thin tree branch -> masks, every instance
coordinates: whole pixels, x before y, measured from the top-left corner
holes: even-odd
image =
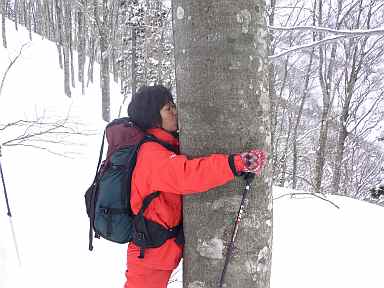
[[[320,196],[315,193],[312,193],[299,192],[295,193],[289,193],[281,195],[275,198],[273,198],[273,200],[277,200],[286,196],[290,196],[292,199],[294,196],[303,195],[308,195],[316,197],[327,202],[331,204],[338,209],[340,209],[340,207],[333,202],[325,198]]]
[[[54,155],[63,157],[71,159],[74,157],[71,157],[67,154],[57,152],[50,149],[46,147],[39,146],[39,145],[30,144],[26,144],[18,143],[19,144],[11,145],[6,145],[9,146],[21,146],[33,148],[45,151],[49,153]],[[74,155],[78,155],[78,153],[70,152],[69,153]]]
[[[2,91],[7,75],[12,67],[16,62],[21,55],[23,48],[29,43],[24,43],[21,47],[17,55],[12,59],[11,59],[9,64],[5,71],[3,76],[2,79],[0,87],[0,97],[2,92]]]

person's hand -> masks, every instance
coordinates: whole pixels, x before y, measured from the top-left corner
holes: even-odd
[[[242,167],[239,167],[240,172],[246,172],[253,173],[257,175],[260,175],[261,171],[264,167],[267,161],[267,153],[262,150],[258,149],[253,149],[247,152],[244,152],[239,155],[242,163]]]

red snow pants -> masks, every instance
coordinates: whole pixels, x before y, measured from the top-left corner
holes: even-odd
[[[130,266],[128,261],[128,268],[125,274],[127,279],[124,288],[166,288],[170,277],[173,270],[158,270],[145,267],[132,263]]]

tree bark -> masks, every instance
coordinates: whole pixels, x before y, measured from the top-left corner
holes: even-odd
[[[175,41],[176,77],[181,133],[180,137],[182,152],[192,157],[216,152],[233,153],[257,147],[270,151],[271,142],[269,109],[270,105],[268,90],[268,39],[263,14],[266,6],[263,0],[254,1],[238,0],[209,1],[205,0],[189,1],[175,0],[173,6]],[[186,240],[184,255],[184,287],[217,287],[223,267],[226,250],[239,206],[244,183],[243,179],[236,179],[234,182],[206,193],[198,194],[184,198],[184,225]],[[225,280],[226,287],[256,287],[260,288],[269,287],[272,241],[272,206],[270,170],[266,169],[261,177],[257,177],[252,184],[247,203],[245,216],[240,224],[234,252],[231,258]]]

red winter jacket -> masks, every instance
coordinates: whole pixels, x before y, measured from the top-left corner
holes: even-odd
[[[147,142],[142,145],[138,153],[137,162],[133,173],[131,185],[131,206],[134,213],[137,214],[142,204],[143,199],[152,192],[160,191],[160,195],[154,199],[146,210],[144,216],[148,219],[161,224],[167,228],[174,227],[182,221],[182,195],[203,192],[226,183],[234,179],[234,175],[228,163],[228,155],[220,154],[215,154],[190,160],[184,155],[177,155],[155,142]],[[145,255],[144,259],[138,259],[140,248],[131,242],[128,247],[128,257],[132,263],[154,269],[167,270],[171,270],[176,268],[182,256],[182,247],[176,244],[174,238],[168,240],[161,246],[157,248],[149,248],[145,250]],[[164,141],[178,148],[178,140],[169,133],[162,129],[158,128],[148,129],[147,132]]]

